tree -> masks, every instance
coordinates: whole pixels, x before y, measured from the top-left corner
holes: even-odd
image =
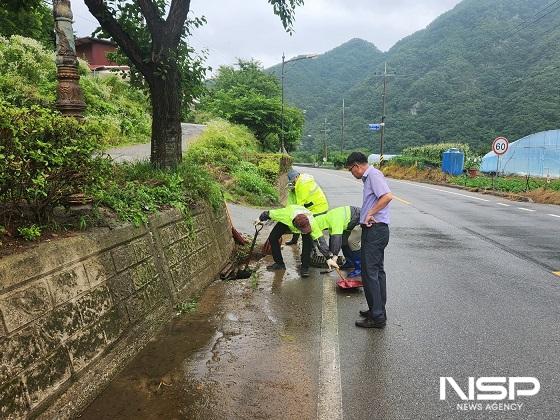
[[[47,48],[53,49],[54,45],[53,24],[52,10],[41,0],[3,0],[0,10],[0,35],[7,37],[14,35],[19,35],[35,39],[41,42]]]
[[[151,163],[158,167],[169,168],[176,166],[181,160],[181,116],[184,80],[182,80],[180,52],[181,48],[188,48],[187,37],[189,33],[189,26],[195,26],[205,23],[200,18],[187,21],[191,0],[138,0],[132,3],[125,0],[85,0],[85,4],[99,22],[104,32],[110,35],[144,78],[149,88],[152,105],[152,126]],[[279,16],[286,30],[291,33],[294,19],[295,6],[303,4],[303,0],[267,0],[273,7],[274,13]],[[142,24],[137,26],[139,16]],[[189,62],[187,54],[185,65]]]
[[[242,124],[251,129],[265,150],[277,151],[279,147],[279,138],[281,130],[281,90],[278,80],[272,75],[265,72],[260,64],[253,60],[248,61],[238,60],[237,69],[230,66],[221,66],[216,77],[212,82],[208,95],[202,98],[199,109],[238,124]],[[284,141],[288,150],[294,150],[297,143],[301,137],[304,119],[302,111],[292,107],[285,107],[284,116]]]

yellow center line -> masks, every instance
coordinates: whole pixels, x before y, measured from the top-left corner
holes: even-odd
[[[399,201],[405,204],[410,205],[411,205],[411,203],[405,200],[400,198],[394,194],[393,193],[393,197]]]
[[[560,277],[560,271],[555,271],[557,272],[552,272],[553,274]]]

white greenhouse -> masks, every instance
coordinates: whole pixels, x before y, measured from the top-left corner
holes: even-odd
[[[560,178],[560,130],[550,130],[529,135],[509,144],[509,148],[507,152],[500,157],[499,162],[497,162],[497,155],[492,152],[487,153],[482,159],[480,171],[486,173],[494,173],[498,168],[498,173],[509,175],[528,175],[538,177]]]

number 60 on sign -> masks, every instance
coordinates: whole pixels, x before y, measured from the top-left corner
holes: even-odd
[[[501,155],[507,152],[507,151],[509,147],[509,141],[504,137],[498,137],[493,141],[492,146],[492,148],[493,152],[497,155]]]

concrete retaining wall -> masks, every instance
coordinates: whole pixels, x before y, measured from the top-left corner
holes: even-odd
[[[0,260],[0,418],[5,419],[41,415],[46,418],[65,418],[73,416],[93,398],[96,394],[150,338],[173,313],[173,306],[204,288],[213,280],[232,252],[231,226],[223,209],[217,214],[201,210],[195,212],[191,226],[174,210],[152,217],[147,225],[137,228],[128,225],[115,229],[86,234],[43,244],[22,254],[5,257]]]

